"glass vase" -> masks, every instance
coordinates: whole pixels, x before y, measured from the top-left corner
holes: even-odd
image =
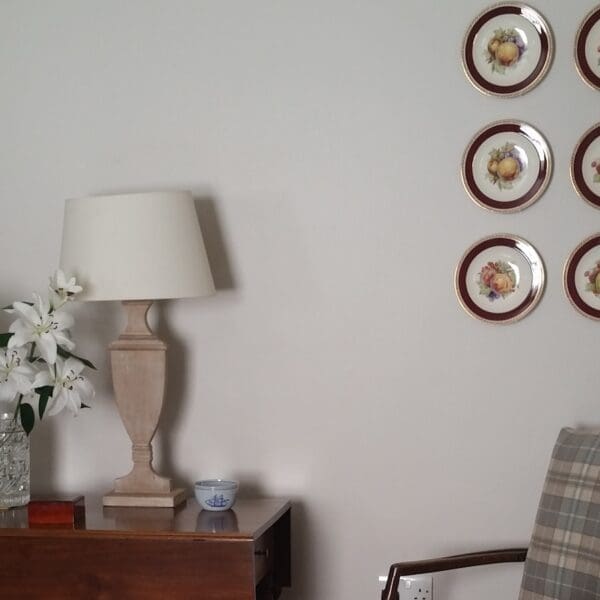
[[[20,421],[14,417],[14,413],[0,412],[0,509],[5,509],[27,505],[30,499],[30,452],[29,439],[22,427]]]

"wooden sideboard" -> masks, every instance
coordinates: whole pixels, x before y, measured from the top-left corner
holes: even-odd
[[[281,589],[291,585],[290,562],[290,505],[288,501],[273,499],[239,500],[231,511],[219,512],[204,512],[193,498],[178,508],[144,508],[102,507],[100,498],[85,498],[85,522],[75,527],[29,526],[26,508],[0,511],[0,598],[31,600],[126,600],[130,599],[159,600],[271,600],[279,597]]]

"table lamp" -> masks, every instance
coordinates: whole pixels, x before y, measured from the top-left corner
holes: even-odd
[[[163,402],[166,378],[166,345],[152,333],[147,321],[147,313],[154,300],[203,296],[214,293],[214,285],[192,196],[186,192],[152,192],[128,194],[95,196],[66,200],[60,266],[67,275],[74,275],[84,289],[79,298],[84,301],[121,300],[126,313],[127,323],[123,333],[109,347],[113,384],[117,406],[126,430],[131,440],[133,467],[129,474],[115,480],[114,489],[103,497],[104,506],[174,507],[186,498],[185,490],[174,487],[171,479],[157,475],[152,466],[152,439],[157,427]]]

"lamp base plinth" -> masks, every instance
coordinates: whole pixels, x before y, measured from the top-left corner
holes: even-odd
[[[117,507],[140,507],[171,508],[177,506],[186,500],[187,496],[187,491],[183,488],[178,488],[164,493],[149,493],[117,492],[113,490],[103,496],[103,505]]]

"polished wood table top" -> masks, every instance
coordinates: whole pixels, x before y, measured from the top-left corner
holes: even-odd
[[[239,499],[231,510],[214,512],[203,510],[194,498],[190,498],[183,504],[175,508],[103,507],[101,497],[85,496],[85,522],[82,526],[64,528],[72,534],[76,533],[94,535],[109,532],[113,535],[120,532],[127,535],[153,536],[164,535],[184,535],[194,539],[228,538],[233,539],[257,539],[291,507],[289,501],[282,499]],[[27,535],[29,530],[37,536],[46,529],[55,536],[59,527],[32,526],[28,524],[27,507],[0,511],[0,535]]]

